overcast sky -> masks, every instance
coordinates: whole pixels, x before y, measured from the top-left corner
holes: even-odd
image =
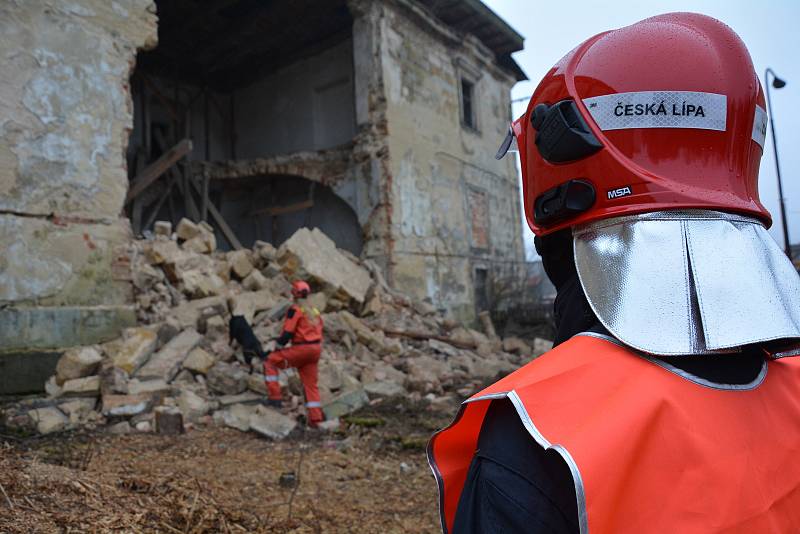
[[[638,0],[552,2],[525,0],[483,0],[525,38],[525,49],[513,55],[531,81],[518,83],[512,91],[512,98],[529,97],[545,73],[565,54],[587,38],[603,31],[621,27],[657,14],[678,11],[692,11],[712,16],[726,23],[738,33],[749,49],[756,69],[764,86],[764,71],[769,66],[788,84],[780,90],[770,89],[773,108],[790,237],[792,243],[800,243],[800,27],[800,1],[796,0],[652,0],[645,2]],[[772,135],[768,132],[760,174],[760,192],[762,201],[773,215],[774,224],[770,232],[779,244],[783,244],[780,220]],[[514,103],[514,118],[524,113],[527,103]],[[531,231],[525,228],[526,238],[532,243]]]

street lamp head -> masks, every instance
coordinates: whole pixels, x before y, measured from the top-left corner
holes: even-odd
[[[773,87],[777,89],[783,88],[786,84],[786,82],[782,79],[776,76],[774,76],[772,84]]]

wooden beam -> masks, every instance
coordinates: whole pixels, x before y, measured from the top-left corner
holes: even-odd
[[[274,216],[296,212],[313,207],[314,203],[313,200],[305,200],[305,201],[285,206],[281,206],[264,208],[250,212],[247,216],[253,217],[263,215]]]
[[[179,160],[192,151],[192,142],[188,139],[184,139],[163,154],[154,162],[148,166],[134,178],[130,186],[125,202],[127,204],[140,194]]]
[[[202,221],[207,221],[208,208],[209,202],[209,185],[210,179],[208,175],[204,175],[202,178],[201,208],[200,213],[200,217]]]
[[[154,95],[165,108],[174,121],[178,121],[178,115],[175,106],[166,96],[162,94],[153,82],[144,74],[140,74],[145,85]]]
[[[166,200],[171,196],[173,187],[174,187],[176,181],[174,175],[169,180],[166,191],[158,201],[143,225],[140,230],[142,232],[146,230],[154,223],[159,211]]]
[[[222,216],[213,203],[209,202],[207,206],[209,213],[220,229],[223,235],[232,247],[237,250],[244,248]],[[190,176],[189,181],[192,189],[199,194],[201,194],[200,188],[196,182]]]

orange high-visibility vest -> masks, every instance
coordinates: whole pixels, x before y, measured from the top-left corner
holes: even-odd
[[[466,401],[453,424],[433,437],[428,448],[429,461],[438,481],[443,531],[450,531],[487,408],[493,399],[509,398],[524,425],[538,445],[558,452],[570,468],[574,480],[581,533],[779,533],[800,532],[800,357],[766,360],[760,374],[750,385],[716,385],[655,359],[640,355],[603,336],[585,334],[576,336]]]
[[[304,305],[293,304],[287,312],[287,316],[284,325],[284,331],[293,333],[292,344],[300,344],[321,341],[323,333],[323,320],[318,308]]]

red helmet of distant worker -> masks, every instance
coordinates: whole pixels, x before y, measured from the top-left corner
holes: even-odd
[[[574,49],[549,71],[534,92],[525,114],[514,123],[497,156],[502,157],[515,135],[521,158],[525,210],[528,224],[537,236],[575,225],[618,216],[674,209],[710,209],[753,216],[769,226],[772,219],[758,197],[758,172],[767,126],[763,91],[744,43],[729,27],[715,19],[700,14],[674,13],[653,17],[627,27],[597,35]]]
[[[292,287],[291,292],[294,298],[305,298],[310,294],[311,290],[309,285],[305,281],[299,280],[292,283]]]

